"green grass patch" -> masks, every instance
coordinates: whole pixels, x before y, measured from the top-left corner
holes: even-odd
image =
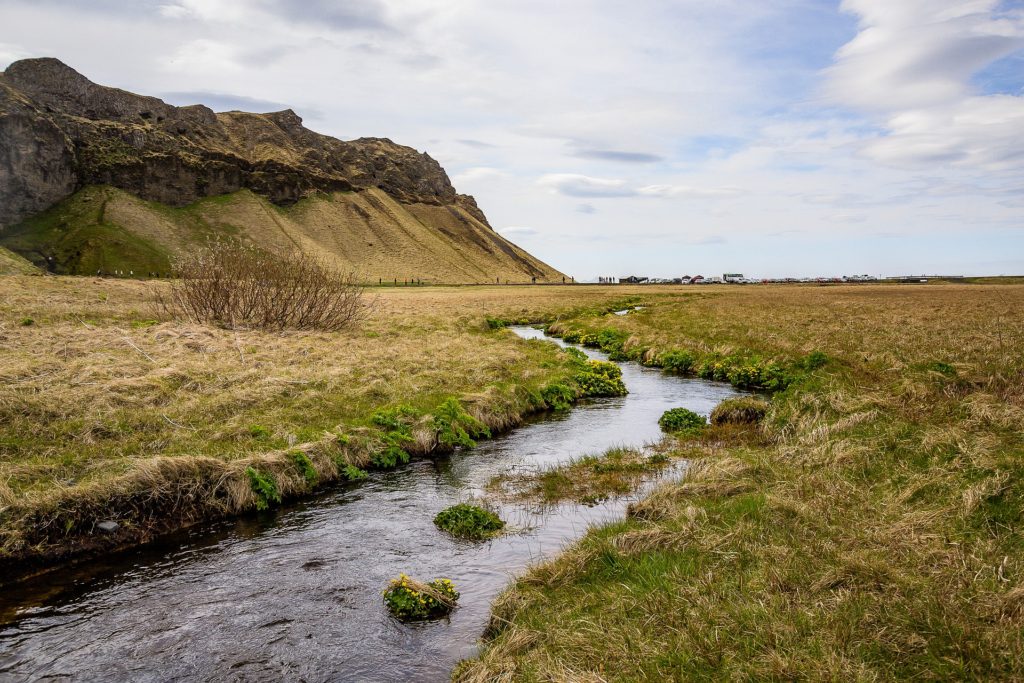
[[[262,473],[252,467],[247,467],[245,473],[250,483],[251,488],[256,498],[256,506],[257,510],[266,510],[273,504],[279,504],[281,499],[275,479],[273,475],[269,473]]]
[[[383,592],[383,600],[386,607],[393,616],[402,621],[418,621],[436,619],[447,615],[454,609],[460,596],[454,585],[449,579],[443,578],[434,579],[426,583],[418,581],[401,573],[398,578],[392,580],[389,585]]]
[[[458,538],[480,540],[492,537],[498,533],[504,528],[505,524],[493,511],[480,506],[468,503],[461,503],[442,510],[434,517],[434,524],[439,528]]]
[[[663,431],[673,433],[691,433],[699,431],[707,426],[707,419],[703,416],[685,408],[679,407],[665,411],[659,419],[658,423]]]
[[[315,487],[319,482],[319,475],[309,456],[304,452],[296,450],[297,451],[291,451],[288,455],[291,461],[302,475],[308,487]]]

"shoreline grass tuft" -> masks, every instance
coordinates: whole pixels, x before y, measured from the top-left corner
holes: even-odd
[[[494,511],[483,506],[470,503],[460,503],[444,509],[435,516],[434,521],[435,526],[457,538],[476,540],[482,540],[490,538],[501,532],[505,524]]]

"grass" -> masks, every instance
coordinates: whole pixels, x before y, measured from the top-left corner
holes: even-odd
[[[637,489],[640,484],[665,469],[672,460],[660,449],[646,450],[615,448],[600,456],[586,456],[574,459],[565,464],[532,472],[505,473],[494,477],[488,484],[488,491],[504,500],[515,501],[532,501],[548,504],[556,504],[567,500],[585,504],[594,504],[611,497],[631,492]]]
[[[528,288],[390,289],[378,291],[374,314],[358,328],[341,333],[275,333],[227,330],[169,320],[158,311],[153,298],[166,283],[90,278],[12,276],[0,278],[0,566],[25,566],[144,540],[156,533],[207,518],[255,510],[335,480],[358,481],[369,467],[397,465],[411,455],[437,455],[517,425],[526,414],[548,408],[544,390],[557,384],[576,397],[579,361],[547,343],[521,341],[506,330],[489,330],[485,317],[550,318],[608,306],[623,290],[590,288]],[[94,535],[96,522],[113,518],[121,524],[120,534]]]
[[[436,206],[402,203],[380,190],[313,195],[283,208],[247,190],[203,199],[182,208],[142,200],[113,187],[89,186],[0,235],[0,244],[12,251],[0,251],[0,272],[24,272],[32,266],[12,250],[37,265],[62,274],[94,275],[98,271],[143,274],[169,272],[172,260],[204,245],[211,236],[236,236],[277,254],[296,249],[324,260],[344,272],[355,272],[364,283],[399,283],[413,278],[434,283],[529,283],[534,276],[538,282],[562,282],[562,274],[513,245],[458,205]]]
[[[454,609],[460,596],[451,580],[444,578],[434,579],[428,582],[423,582],[402,574],[397,578],[392,580],[382,594],[384,603],[391,614],[398,619],[405,622],[435,619],[445,616]]]
[[[489,538],[499,533],[506,524],[490,509],[469,503],[461,503],[446,508],[437,514],[434,519],[434,524],[439,528],[458,538],[480,540]]]
[[[21,256],[0,245],[0,275],[20,275],[36,274],[40,271],[30,262]]]
[[[1024,286],[959,285],[719,289],[660,302],[629,316],[589,317],[559,323],[568,329],[614,329],[626,349],[641,348],[649,361],[674,351],[704,357],[759,357],[791,370],[803,366],[787,390],[775,393],[760,423],[731,419],[667,441],[668,455],[691,460],[683,480],[664,483],[630,509],[627,519],[594,529],[558,557],[533,567],[498,599],[481,656],[460,665],[453,677],[458,681],[523,680],[1021,680],[1024,676],[1024,463]]]

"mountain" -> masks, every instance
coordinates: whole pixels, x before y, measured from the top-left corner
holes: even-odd
[[[57,59],[45,58],[16,61],[0,74],[0,244],[54,273],[86,274],[101,271],[168,272],[172,259],[219,235],[235,236],[268,250],[299,249],[320,256],[369,280],[419,278],[430,282],[561,281],[564,275],[496,234],[472,197],[456,192],[443,168],[428,155],[379,137],[343,141],[308,130],[293,110],[259,114],[234,111],[217,113],[202,105],[175,107],[155,98],[97,85]]]

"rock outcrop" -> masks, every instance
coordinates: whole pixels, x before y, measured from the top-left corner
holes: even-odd
[[[64,197],[74,188],[94,184],[111,185],[148,199],[180,207],[203,197],[249,189],[279,204],[290,204],[311,192],[379,188],[401,201],[434,204],[476,203],[457,195],[442,167],[430,156],[386,139],[366,138],[346,142],[305,129],[301,118],[291,110],[264,114],[237,112],[216,113],[202,105],[175,107],[160,100],[95,84],[57,59],[46,58],[15,61],[0,76],[0,137],[5,155],[0,199],[7,210],[1,220],[7,225]],[[22,187],[8,181],[7,177],[24,179]]]
[[[293,110],[259,114],[234,111],[217,113],[202,105],[176,107],[158,99],[95,84],[57,59],[44,58],[17,61],[0,74],[0,238],[10,229],[85,187],[100,185],[118,188],[140,198],[179,208],[204,198],[248,190],[280,206],[288,206],[316,193],[380,190],[401,204],[449,207],[460,220],[467,216],[489,229],[488,221],[471,196],[457,194],[442,166],[428,155],[379,137],[343,141],[308,130]],[[529,257],[522,264],[524,274],[550,280],[561,274]],[[494,235],[499,251],[507,251],[500,236]]]

